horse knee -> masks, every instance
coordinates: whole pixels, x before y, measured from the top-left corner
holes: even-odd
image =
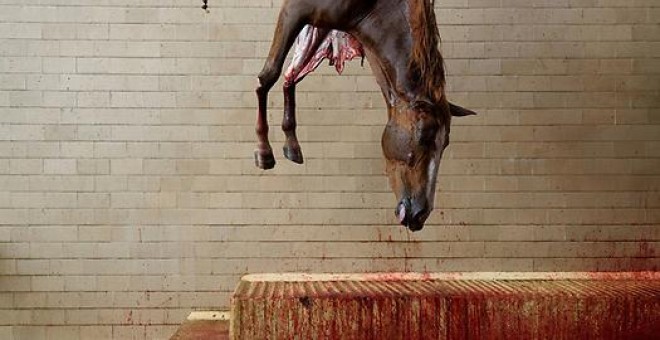
[[[271,66],[267,66],[258,74],[259,85],[257,88],[257,93],[263,93],[268,92],[277,81],[281,70]]]

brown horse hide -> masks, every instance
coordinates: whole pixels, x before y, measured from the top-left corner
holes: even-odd
[[[381,142],[390,184],[398,202],[395,207],[395,214],[399,222],[413,231],[421,230],[434,207],[435,188],[440,160],[449,140],[451,117],[471,115],[475,113],[448,102],[445,94],[445,76],[443,59],[438,48],[440,40],[435,17],[433,0],[284,0],[277,23],[269,55],[259,76],[259,85],[256,90],[258,101],[256,130],[258,142],[255,158],[256,165],[262,169],[272,169],[276,162],[268,139],[267,104],[268,93],[279,77],[288,51],[298,41],[293,62],[286,74],[284,86],[285,105],[282,126],[286,139],[283,149],[286,158],[297,163],[303,163],[302,153],[296,134],[295,103],[295,87],[308,73],[313,71],[325,57],[341,72],[345,61],[361,56],[366,57],[386,102],[388,117]]]

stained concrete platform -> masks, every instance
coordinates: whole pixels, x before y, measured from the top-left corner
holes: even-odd
[[[233,339],[569,339],[660,339],[660,272],[642,272],[638,273],[415,273],[353,274],[280,274],[248,275],[241,280],[232,299],[231,332]]]

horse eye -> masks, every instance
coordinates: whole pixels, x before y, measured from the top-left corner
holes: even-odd
[[[437,125],[428,125],[419,130],[418,141],[419,145],[422,146],[427,146],[433,144],[435,144],[435,140],[437,131]]]
[[[410,166],[414,165],[415,161],[415,156],[413,152],[409,152],[406,157],[406,164]]]

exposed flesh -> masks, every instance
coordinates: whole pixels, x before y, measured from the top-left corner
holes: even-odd
[[[314,71],[321,63],[324,59],[328,59],[330,65],[335,67],[338,73],[342,73],[346,62],[358,57],[364,57],[364,51],[360,42],[351,35],[345,32],[336,30],[324,30],[310,25],[306,25],[298,36],[294,45],[294,52],[292,62],[284,75],[286,84],[294,84],[300,81],[308,74]]]

